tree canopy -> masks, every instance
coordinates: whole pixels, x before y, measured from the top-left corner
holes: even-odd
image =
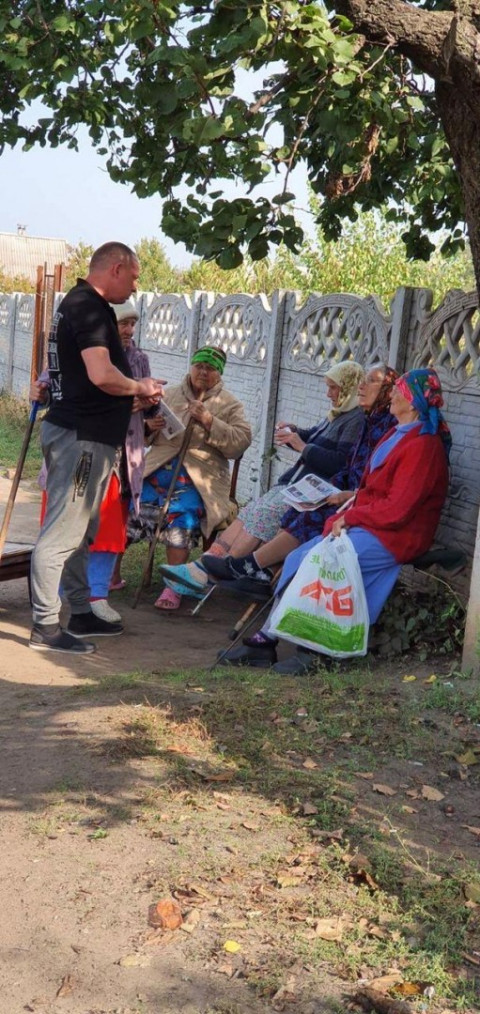
[[[2,35],[0,93],[0,145],[76,145],[78,123],[85,124],[94,143],[106,156],[111,177],[130,186],[140,196],[163,196],[162,230],[200,257],[214,258],[220,267],[239,266],[245,253],[257,261],[282,242],[293,251],[300,246],[303,234],[294,216],[293,168],[302,164],[317,201],[317,221],[327,239],[338,239],[345,222],[354,221],[359,211],[383,207],[390,222],[403,222],[403,236],[409,256],[428,259],[439,232],[445,253],[457,250],[464,242],[464,221],[468,226],[478,285],[480,278],[480,173],[479,90],[480,12],[473,0],[338,0],[322,3],[301,0],[273,3],[221,0],[187,4],[172,0],[89,0],[61,3],[51,0],[0,1],[0,26]],[[275,195],[266,198],[261,185],[273,178],[278,184]],[[35,100],[43,102],[40,116],[32,118]]]

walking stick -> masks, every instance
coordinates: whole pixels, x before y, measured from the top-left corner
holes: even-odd
[[[1,561],[5,544],[10,521],[27,453],[39,405],[39,402],[33,402],[26,430],[24,436],[20,453],[10,491],[0,531],[0,561]]]
[[[146,561],[141,577],[139,585],[132,604],[134,610],[138,604],[146,579],[153,561],[156,547],[159,536],[164,526],[171,500],[174,493],[176,483],[190,440],[196,420],[192,417],[188,421],[178,455],[177,460],[167,492],[164,503],[161,508],[154,535],[150,543],[149,549]],[[203,401],[204,392],[201,392],[198,400]]]
[[[46,333],[53,311],[53,303],[54,295],[63,285],[63,265],[56,265],[52,276],[47,274],[47,264],[43,268],[39,265],[37,272],[34,331],[33,335],[31,365],[31,380],[36,380],[42,371],[44,364],[45,342]],[[33,401],[21,449],[0,530],[0,561],[1,561],[18,488],[21,478],[30,441],[39,406],[39,401]]]

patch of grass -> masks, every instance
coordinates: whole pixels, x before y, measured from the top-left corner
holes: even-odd
[[[480,893],[480,874],[457,854],[449,859],[435,846],[445,833],[438,803],[423,803],[426,818],[437,815],[437,826],[427,828],[428,849],[404,820],[404,810],[416,814],[422,805],[405,794],[405,788],[428,782],[448,791],[448,779],[438,781],[439,757],[452,757],[465,749],[470,727],[468,709],[474,716],[472,683],[452,669],[431,684],[418,672],[416,680],[404,682],[404,674],[417,673],[411,658],[397,673],[373,671],[366,660],[292,681],[254,670],[175,671],[168,675],[135,674],[98,681],[97,692],[130,693],[106,752],[113,760],[148,764],[150,783],[138,805],[143,832],[167,841],[157,880],[178,883],[178,870],[184,863],[188,882],[203,876],[212,891],[225,876],[234,919],[236,903],[254,911],[261,905],[261,921],[250,924],[275,946],[262,953],[262,961],[244,965],[248,982],[263,996],[273,997],[297,960],[314,969],[325,966],[353,983],[369,969],[372,976],[399,967],[405,980],[431,983],[452,1009],[475,1008],[476,979],[467,979],[463,957],[480,949],[480,905],[468,905],[467,884]],[[342,917],[343,933],[340,941],[322,940],[315,933],[316,920],[334,915]],[[393,782],[393,796],[374,795],[373,782]],[[241,942],[248,937],[248,917],[242,920],[237,934]],[[479,776],[474,764],[468,774],[472,788]],[[220,846],[216,849],[210,832],[214,822]],[[194,869],[189,834],[195,839]],[[235,861],[225,848],[234,842]]]
[[[15,468],[18,461],[28,421],[29,404],[3,391],[0,395],[0,465],[5,468]],[[32,434],[23,471],[23,478],[30,479],[36,478],[40,469],[42,461],[42,455],[40,445],[40,426],[36,424]]]

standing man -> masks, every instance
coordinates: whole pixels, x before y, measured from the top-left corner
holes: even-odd
[[[88,547],[93,540],[98,523],[99,508],[118,447],[124,443],[134,398],[144,399],[146,405],[157,403],[162,396],[162,383],[149,378],[134,380],[119,338],[115,314],[109,304],[124,303],[136,290],[140,266],[133,250],[121,243],[109,242],[97,249],[91,259],[87,280],[79,280],[63,299],[53,320],[48,342],[48,364],[51,386],[51,403],[42,426],[42,448],[47,468],[47,510],[32,556],[32,586],[33,626],[29,646],[36,650],[88,654],[95,650],[95,644],[80,639],[84,636],[103,636],[123,633],[122,623],[108,623],[93,614],[90,607],[90,593],[87,575]],[[63,630],[59,623],[60,602],[59,583],[72,611],[67,629]]]

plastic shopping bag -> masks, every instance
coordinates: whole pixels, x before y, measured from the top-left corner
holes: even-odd
[[[295,576],[285,590],[271,617],[269,632],[279,637],[330,656],[340,658],[366,654],[369,628],[369,617],[362,576],[356,552],[349,536],[344,531],[337,537],[330,535],[311,548],[301,564]]]

